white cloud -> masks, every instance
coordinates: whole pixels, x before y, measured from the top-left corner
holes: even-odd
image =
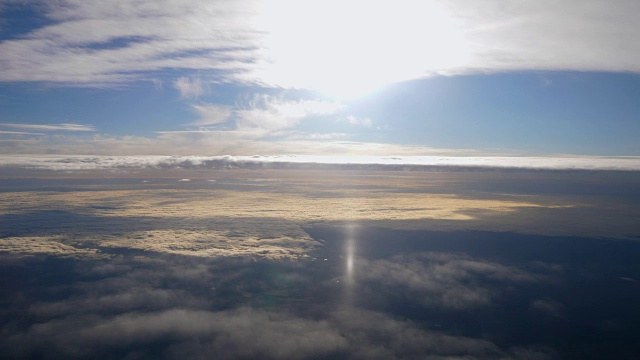
[[[363,168],[396,168],[400,166],[404,168],[452,167],[510,169],[569,170],[607,170],[640,171],[640,157],[508,157],[434,156],[316,156],[312,155],[226,156],[90,156],[12,155],[0,155],[0,167],[17,167],[56,170],[82,170],[128,168],[223,168],[231,165],[235,167],[250,167],[260,163],[264,168],[274,163],[303,164],[323,164],[346,165]],[[293,142],[298,146],[308,145],[312,146],[314,142]],[[216,132],[224,136],[229,132]]]
[[[94,127],[90,125],[76,124],[72,123],[50,124],[30,124],[8,123],[0,123],[0,127],[16,128],[21,129],[26,129],[44,131],[64,131],[87,132],[96,131]]]
[[[275,131],[270,134],[270,138],[289,141],[296,140],[303,140],[326,141],[337,140],[341,139],[345,139],[349,137],[349,135],[345,133],[312,133],[293,130],[287,130],[283,131]]]
[[[64,0],[47,4],[46,16],[58,22],[34,31],[21,38],[0,42],[0,78],[5,81],[49,81],[88,86],[105,85],[147,77],[147,72],[162,69],[240,69],[247,66],[241,61],[246,55],[245,48],[253,45],[252,35],[245,25],[250,17],[250,8],[231,1],[212,2],[203,0],[186,3],[172,0],[156,1],[119,1],[117,5],[112,4],[106,5],[98,1]]]
[[[335,102],[331,102],[315,100],[307,100],[289,101],[266,95],[255,95],[253,99],[244,107],[236,110],[236,123],[239,130],[249,130],[254,129],[267,131],[268,132],[290,128],[298,124],[303,119],[314,116],[333,114],[343,108],[342,104]]]
[[[640,71],[640,46],[636,15],[640,10],[640,3],[622,0],[607,1],[585,0],[577,6],[574,2],[547,0],[518,2],[457,0],[445,2],[408,0],[371,2],[359,1],[305,1],[269,0],[264,3],[251,0],[235,1],[122,0],[115,4],[96,1],[62,0],[47,4],[45,15],[55,23],[0,43],[0,81],[45,81],[85,86],[116,84],[137,79],[155,77],[152,72],[165,69],[204,71],[215,80],[288,87],[315,88],[337,93],[356,93],[384,83],[432,75],[521,70]],[[184,96],[196,96],[199,90],[186,90]],[[355,14],[358,20],[357,27],[352,22]],[[180,83],[187,87],[194,83]]]
[[[232,113],[232,109],[227,106],[212,104],[200,104],[191,106],[199,115],[199,119],[195,121],[190,123],[189,125],[197,125],[201,126],[212,125],[222,123],[226,121],[231,117]]]
[[[174,81],[174,86],[180,94],[180,98],[197,98],[201,96],[205,93],[205,89],[202,81],[200,78],[196,78],[180,77]]]
[[[0,130],[0,134],[13,135],[46,135],[42,133],[25,132],[15,131],[10,131]]]

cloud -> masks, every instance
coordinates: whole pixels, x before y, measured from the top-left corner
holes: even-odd
[[[9,253],[25,255],[44,255],[55,256],[65,258],[100,258],[109,257],[109,255],[103,254],[98,250],[94,248],[78,248],[63,243],[64,238],[61,236],[27,236],[25,237],[5,237],[0,244],[0,253]]]
[[[455,255],[444,253],[425,253],[409,256],[400,256],[387,260],[380,260],[370,261],[363,259],[356,259],[355,282],[376,290],[369,290],[373,297],[375,293],[396,294],[409,294],[425,306],[432,306],[450,309],[469,309],[489,305],[495,297],[500,296],[501,288],[507,284],[513,284],[537,282],[542,281],[543,277],[514,267],[488,261],[473,259],[467,256]],[[486,285],[491,283],[501,284],[495,287]]]
[[[325,168],[386,169],[390,170],[407,169],[427,169],[431,167],[472,169],[473,168],[498,169],[570,170],[607,170],[636,171],[640,170],[640,158],[636,157],[485,157],[454,156],[337,156],[288,155],[252,156],[88,156],[16,155],[1,155],[0,166],[56,170],[122,169],[165,168],[213,169],[220,168],[294,168],[298,167],[311,168]],[[193,141],[204,139],[220,140],[231,137],[236,141],[242,140],[245,133],[237,134],[231,131],[185,131],[183,132],[166,132],[166,137],[177,136],[184,137],[191,136]],[[209,138],[210,133],[218,137]]]
[[[217,124],[222,123],[226,121],[231,117],[232,113],[232,109],[227,106],[212,104],[199,104],[197,105],[192,105],[192,108],[199,114],[199,119],[188,124],[189,125],[193,125],[204,126]]]
[[[518,349],[502,349],[490,341],[446,334],[422,329],[408,321],[397,320],[385,314],[353,308],[343,308],[319,320],[297,316],[283,312],[242,307],[219,312],[185,309],[169,309],[160,311],[132,312],[111,317],[77,316],[32,325],[27,332],[12,336],[7,343],[12,345],[11,353],[25,355],[48,348],[56,353],[91,356],[108,349],[122,353],[148,353],[152,344],[156,344],[155,353],[162,358],[200,358],[205,357],[287,359],[329,358],[344,357],[359,359],[382,358],[388,359],[421,358],[427,353],[435,358],[514,359],[526,359],[535,354],[537,359],[547,359],[544,353],[532,351],[525,352]]]
[[[290,128],[295,126],[302,120],[310,117],[334,114],[344,107],[341,103],[315,100],[307,100],[289,101],[266,95],[255,95],[248,105],[242,107],[236,110],[236,125],[239,130],[263,130],[269,132]]]
[[[185,4],[174,0],[154,1],[121,1],[118,6],[109,7],[94,1],[84,2],[73,0],[47,3],[44,16],[55,21],[50,25],[36,29],[22,37],[0,43],[0,62],[4,81],[45,81],[88,86],[115,84],[147,77],[149,71],[165,69],[201,69],[238,70],[248,66],[241,60],[247,56],[245,48],[251,48],[255,35],[244,26],[251,18],[251,7],[229,1],[218,2],[213,4],[207,1],[196,1]],[[6,75],[6,71],[12,71],[12,75]]]
[[[284,130],[282,131],[274,131],[269,134],[269,139],[277,139],[281,141],[303,140],[320,141],[329,141],[349,138],[350,135],[345,133],[312,133],[300,131],[292,130]]]
[[[178,91],[181,98],[198,98],[204,94],[205,94],[205,90],[203,82],[200,78],[196,78],[180,77],[173,82],[174,86]]]
[[[11,135],[38,135],[36,136],[46,135],[43,133],[23,132],[14,131],[10,131],[0,130],[0,134]]]
[[[96,135],[88,136],[63,133],[51,134],[47,137],[26,139],[19,144],[4,145],[0,142],[0,152],[7,154],[67,154],[72,155],[83,154],[92,155],[137,156],[141,154],[150,155],[167,155],[168,150],[173,155],[212,154],[221,154],[237,156],[252,156],[258,154],[268,154],[277,156],[295,154],[321,154],[346,156],[365,155],[441,155],[446,156],[479,154],[478,150],[435,148],[423,146],[362,142],[341,140],[339,135],[333,140],[317,141],[318,137],[327,136],[320,133],[305,134],[293,132],[291,140],[286,138],[286,129],[270,131],[259,128],[248,128],[240,130],[213,129],[201,128],[184,131],[157,131],[157,137]],[[276,137],[284,137],[279,141],[272,141]],[[227,123],[220,125],[226,127]]]
[[[43,260],[40,265],[34,260],[20,267],[33,268],[34,275],[29,284],[39,291],[13,294],[6,313],[10,315],[4,324],[0,348],[10,358],[32,357],[44,352],[61,357],[113,357],[196,358],[212,357],[285,359],[294,358],[349,358],[360,359],[381,358],[390,359],[423,358],[426,353],[435,358],[514,359],[547,359],[546,353],[522,348],[510,348],[507,341],[502,341],[500,346],[490,341],[486,331],[476,338],[472,333],[465,336],[416,321],[371,309],[335,304],[307,295],[301,308],[298,294],[307,294],[306,288],[332,292],[314,277],[328,275],[294,262],[257,262],[210,257],[198,258],[148,254],[133,256],[119,256],[109,261],[78,261],[69,266],[58,266],[51,260]],[[461,260],[478,260],[442,254],[429,258],[439,264]],[[472,272],[471,277],[490,273],[475,265],[461,267]],[[271,294],[279,300],[266,306],[256,306],[262,298],[268,301]],[[491,279],[518,280],[518,272],[513,275],[501,275]],[[473,284],[473,279],[461,277],[461,282]],[[66,295],[47,297],[41,295],[62,293]],[[460,275],[458,271],[448,270],[443,273]],[[280,295],[295,294],[291,300]],[[50,271],[44,276],[42,264]]]
[[[171,134],[178,135],[190,134],[195,137],[198,133],[201,137],[212,136],[220,136],[227,140],[235,138],[252,139],[256,140],[283,136],[290,140],[296,140],[302,138],[298,136],[293,136],[285,130],[295,126],[303,120],[312,117],[333,114],[344,107],[340,103],[312,100],[303,100],[293,101],[262,94],[254,94],[251,99],[242,103],[238,103],[233,107],[215,104],[195,104],[191,105],[194,111],[199,114],[199,119],[186,125],[205,126],[227,123],[227,129],[221,130],[173,131],[157,132],[166,136]],[[315,134],[315,141],[319,135],[324,135],[324,139],[328,139],[327,134]],[[230,123],[230,119],[235,122],[235,130],[230,130],[234,125]],[[310,134],[307,139],[314,138]]]
[[[149,81],[151,81],[154,87],[154,89],[158,90],[162,90],[163,88],[163,82],[161,79],[153,78]]]
[[[57,131],[80,132],[91,132],[96,131],[94,127],[90,125],[76,124],[72,123],[50,124],[31,124],[9,123],[0,123],[0,127],[16,128],[21,129],[27,129],[43,131]],[[40,135],[39,133],[34,135]]]
[[[489,341],[469,337],[448,335],[440,332],[421,329],[411,322],[394,319],[384,314],[350,307],[344,307],[335,312],[332,319],[338,329],[352,343],[351,358],[368,359],[372,358],[383,359],[423,358],[425,354],[443,359],[465,357],[480,359],[497,358],[502,356],[510,358],[506,353],[497,346]]]
[[[120,1],[117,6],[107,6],[97,1],[60,0],[39,8],[52,23],[0,43],[0,81],[43,81],[80,86],[108,85],[155,77],[154,72],[171,69],[207,72],[213,81],[286,87],[327,89],[336,93],[356,93],[385,83],[439,74],[483,73],[489,71],[536,70],[562,70],[639,72],[640,47],[637,43],[638,30],[634,16],[640,9],[640,5],[631,1],[613,1],[604,6],[601,1],[589,0],[576,7],[574,3],[549,0],[513,3],[506,6],[499,0],[484,1],[456,0],[444,3],[427,1],[371,2],[309,1],[303,5],[294,1],[272,0],[263,4],[253,1],[191,1],[187,3],[175,0]],[[179,86],[186,97],[199,96],[198,85],[188,80],[178,80]],[[353,26],[353,19],[357,16],[359,26]],[[333,26],[325,27],[329,18]],[[381,21],[391,26],[380,27]],[[294,16],[282,16],[286,11]]]

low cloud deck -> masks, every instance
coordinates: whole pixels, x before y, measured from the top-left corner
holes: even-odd
[[[638,319],[640,243],[638,174],[631,172],[584,172],[494,171],[463,171],[247,170],[175,170],[154,178],[155,170],[143,169],[96,178],[99,172],[61,173],[40,170],[38,178],[7,178],[0,181],[0,286],[3,290],[0,350],[10,358],[106,358],[134,356],[145,358],[197,358],[205,355],[232,358],[421,358],[425,356],[529,359],[629,357],[637,353]]]

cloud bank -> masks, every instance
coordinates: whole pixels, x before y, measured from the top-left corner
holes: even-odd
[[[45,170],[76,171],[91,170],[128,169],[221,169],[238,168],[255,169],[284,168],[325,169],[400,170],[422,170],[431,168],[466,169],[480,168],[491,169],[573,170],[605,170],[640,171],[640,158],[636,157],[482,157],[410,156],[307,156],[303,155],[261,156],[54,156],[0,155],[0,167],[12,167]]]

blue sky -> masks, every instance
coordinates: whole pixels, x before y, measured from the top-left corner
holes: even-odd
[[[159,1],[6,1],[0,8],[0,152],[5,154],[202,155],[306,154],[315,155],[601,155],[640,156],[640,100],[640,47],[634,13],[640,12],[640,4],[626,1],[585,1],[575,8],[570,1],[483,1],[453,0],[445,2],[413,1],[376,2],[354,1],[190,1],[165,0]]]

